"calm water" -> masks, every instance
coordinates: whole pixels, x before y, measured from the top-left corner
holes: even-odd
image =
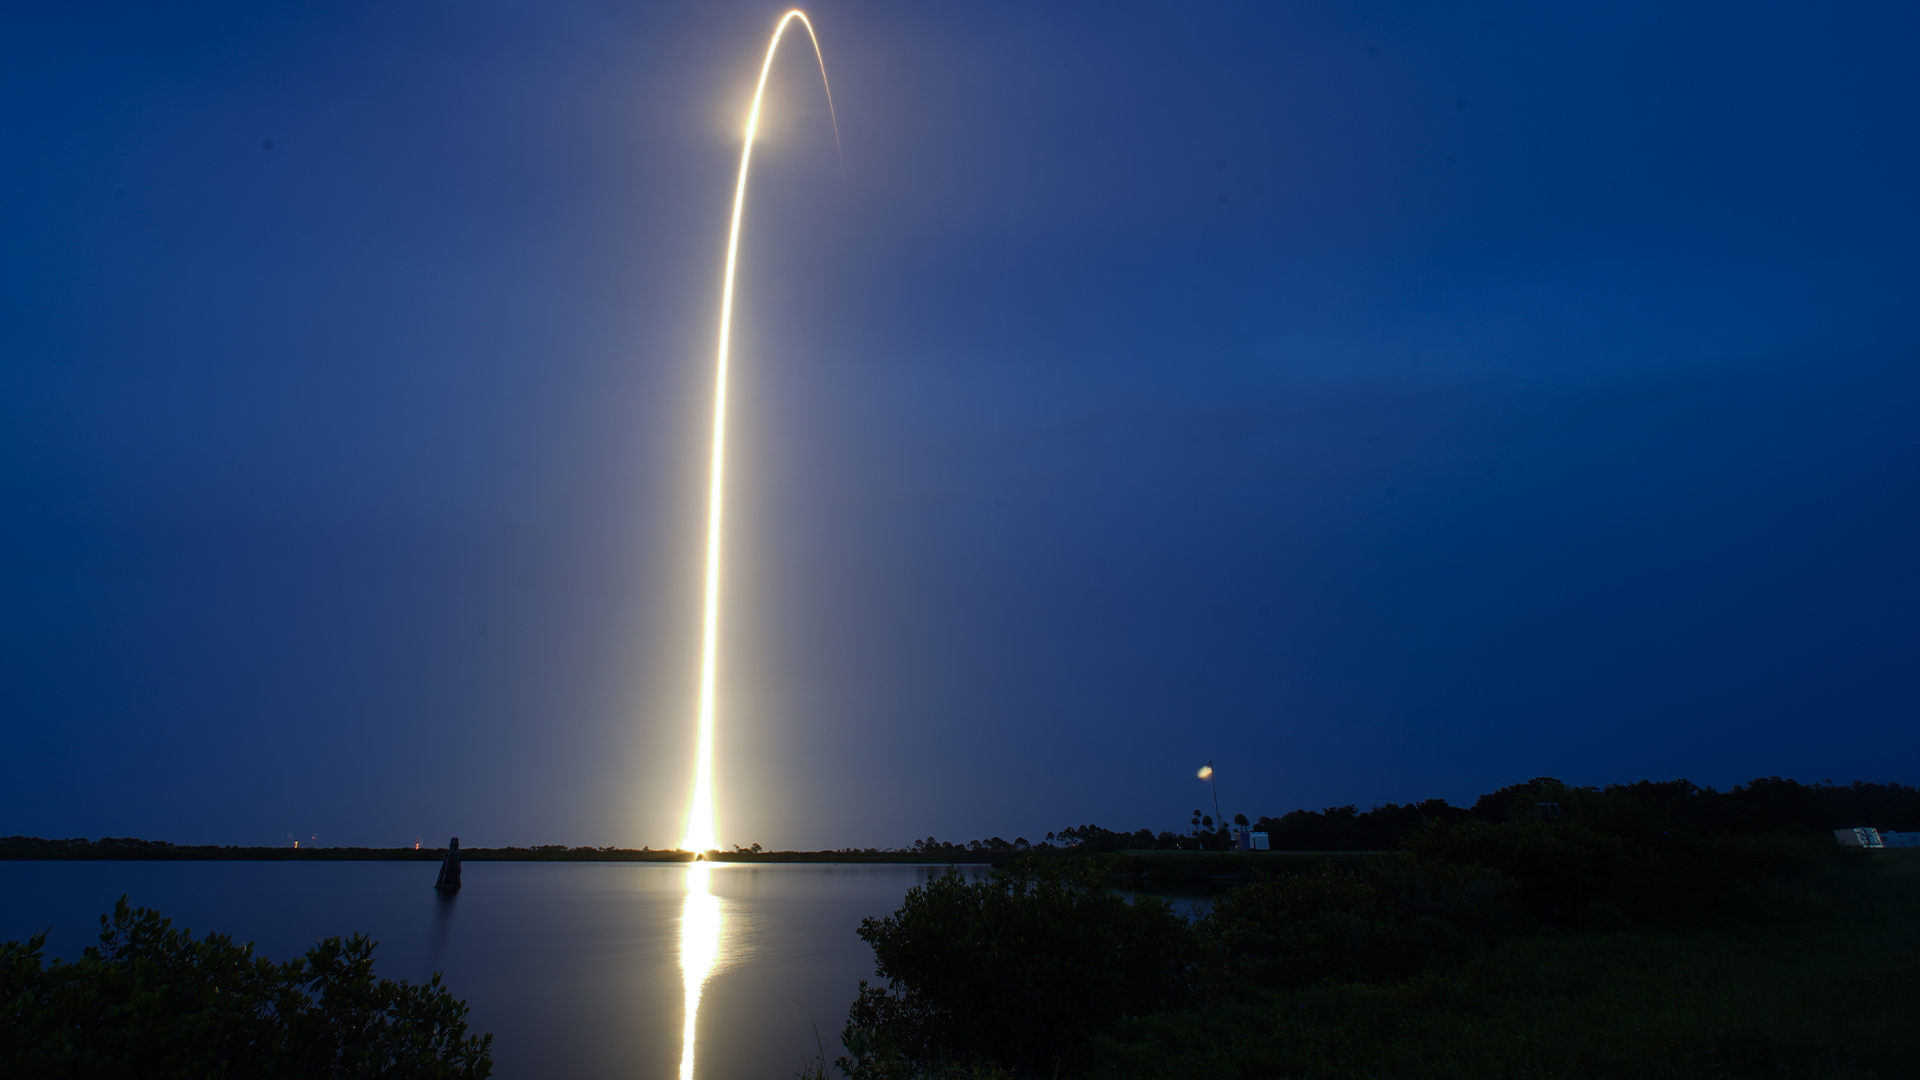
[[[322,937],[363,931],[378,940],[377,972],[418,982],[439,970],[454,993],[468,1000],[472,1030],[493,1032],[497,1077],[668,1078],[692,1073],[702,1078],[787,1078],[816,1053],[815,1022],[830,1059],[859,979],[872,977],[871,950],[854,935],[861,917],[893,912],[909,888],[947,870],[933,866],[687,865],[468,862],[458,898],[444,901],[431,889],[436,863],[0,862],[0,940],[17,940],[51,926],[48,954],[70,958],[97,936],[97,919],[124,892],[134,904],[157,908],[180,926],[226,932],[277,960],[299,955]],[[690,1003],[697,1031],[691,1064],[682,1051]]]

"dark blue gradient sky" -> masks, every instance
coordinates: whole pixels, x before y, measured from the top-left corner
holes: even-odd
[[[1228,813],[1472,795],[1537,774],[1590,784],[1678,776],[1721,787],[1756,776],[1914,781],[1920,744],[1920,369],[1920,72],[1911,4],[916,5],[822,2],[813,11],[840,105],[844,174],[805,50],[784,54],[751,194],[740,293],[720,761],[723,840],[814,847],[1042,833],[1075,822],[1177,829],[1206,796],[1193,771],[1211,757]],[[776,6],[441,2],[296,5],[9,5],[0,19],[0,732],[8,749],[0,833],[279,842],[672,844],[688,794],[707,408],[721,246],[745,100]]]

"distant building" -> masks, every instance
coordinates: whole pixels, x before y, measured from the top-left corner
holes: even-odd
[[[1844,846],[1867,848],[1881,848],[1885,846],[1881,836],[1876,829],[1868,827],[1834,829],[1834,836]]]
[[[1267,833],[1251,831],[1244,827],[1236,827],[1234,831],[1234,846],[1236,850],[1245,851],[1262,851],[1269,850],[1269,839]]]
[[[1920,832],[1883,832],[1879,834],[1883,847],[1892,848],[1920,848]]]

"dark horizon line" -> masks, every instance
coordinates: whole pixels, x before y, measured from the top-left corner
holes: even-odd
[[[423,847],[203,845],[181,845],[166,841],[103,837],[97,841],[14,836],[0,839],[0,861],[304,861],[440,861],[446,857],[448,847]],[[932,859],[929,852],[890,848],[795,851],[711,850],[697,853],[680,849],[544,846],[524,847],[510,845],[496,848],[466,847],[459,849],[463,861],[690,862],[699,860],[729,862],[810,861],[989,862],[1008,853],[955,848]]]

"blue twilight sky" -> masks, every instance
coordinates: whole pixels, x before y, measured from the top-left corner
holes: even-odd
[[[1040,834],[1076,822],[1178,829],[1209,797],[1193,771],[1213,759],[1227,813],[1473,795],[1538,774],[1589,784],[1682,776],[1721,787],[1759,775],[1916,782],[1920,749],[1920,304],[1920,9],[1900,3],[929,5],[822,1],[815,15],[840,111],[842,170],[809,54],[794,42],[779,60],[749,205],[740,286],[720,741],[722,839],[815,847]],[[221,842],[654,844],[677,839],[688,793],[706,432],[721,250],[746,101],[775,5],[495,2],[9,6],[0,21],[0,733],[8,749],[0,832]]]

